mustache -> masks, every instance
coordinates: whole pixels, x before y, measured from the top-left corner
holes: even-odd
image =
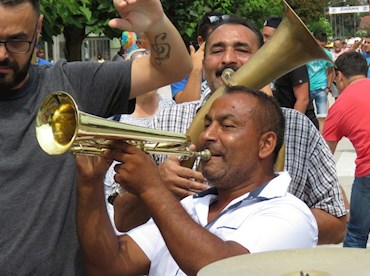
[[[218,69],[217,69],[216,73],[216,77],[221,77],[222,73],[225,69],[229,68],[235,71],[236,71],[240,68],[238,66],[234,65],[226,65],[222,67]]]
[[[217,154],[215,155],[223,154],[223,151],[219,149],[218,149],[210,142],[206,142],[200,145],[200,151],[202,151],[208,149],[211,153],[212,155]]]
[[[0,66],[5,67],[9,67],[14,68],[16,64],[14,64],[16,63],[9,60],[2,60],[4,61],[0,61]]]

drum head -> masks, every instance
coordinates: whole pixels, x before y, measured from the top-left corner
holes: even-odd
[[[370,250],[353,248],[319,247],[310,249],[299,249],[275,251],[242,255],[218,261],[203,268],[197,275],[200,276],[239,276],[243,275],[258,276],[327,276],[370,275]]]

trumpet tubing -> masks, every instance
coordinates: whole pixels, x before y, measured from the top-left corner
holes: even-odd
[[[109,140],[122,140],[141,149],[147,153],[156,154],[167,154],[165,155],[177,154],[186,157],[199,157],[204,160],[209,159],[211,155],[208,149],[200,152],[193,152],[188,149],[191,141],[187,135],[179,133],[166,131],[160,131],[148,128],[125,124],[118,122],[105,119],[79,111],[77,105],[71,96],[64,92],[60,91],[52,93],[45,98],[39,109],[36,120],[36,136],[40,146],[45,152],[51,155],[62,154],[69,151],[75,154],[86,155],[100,155],[109,149]]]

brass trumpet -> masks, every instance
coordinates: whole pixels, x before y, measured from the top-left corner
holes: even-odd
[[[198,152],[192,152],[188,148],[191,143],[190,139],[187,135],[179,133],[166,131],[160,131],[148,128],[126,124],[102,118],[79,111],[76,103],[72,97],[66,92],[59,91],[52,93],[45,98],[38,111],[36,119],[36,137],[41,148],[47,153],[51,155],[56,155],[64,153],[68,150],[74,154],[87,155],[100,155],[109,149],[109,140],[122,140],[139,148],[147,153],[156,154],[164,154],[168,155],[175,154],[180,155],[184,158],[199,157],[204,160],[208,160],[212,156],[208,149]]]

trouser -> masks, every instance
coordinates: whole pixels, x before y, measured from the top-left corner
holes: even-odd
[[[347,231],[343,245],[345,247],[366,248],[369,233],[370,229],[370,174],[364,177],[355,177],[351,192],[350,207],[350,218],[349,222],[347,226]]]
[[[317,119],[318,118],[325,118],[327,115],[328,109],[328,105],[327,94],[325,89],[320,89],[316,90],[310,91],[310,96],[312,100],[313,98],[316,108]]]

